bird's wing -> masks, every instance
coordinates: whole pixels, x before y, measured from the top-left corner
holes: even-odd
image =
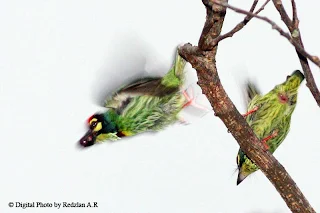
[[[247,110],[248,112],[252,110],[254,110],[255,107],[258,107],[258,110],[250,114],[246,117],[246,120],[250,126],[254,122],[258,119],[260,119],[258,115],[259,110],[262,106],[264,103],[263,98],[265,97],[259,94],[256,94],[250,101],[247,106]]]
[[[179,54],[177,49],[176,58],[173,66],[164,77],[147,78],[139,79],[118,90],[110,99],[106,101],[105,107],[118,109],[119,107],[123,107],[123,104],[128,105],[131,99],[138,96],[145,96],[143,95],[161,97],[172,94],[179,91],[181,85],[183,81],[184,72],[183,73],[186,62]]]
[[[172,93],[177,91],[178,88],[173,88],[167,87],[161,84],[161,79],[163,78],[146,78],[142,79],[139,79],[117,91],[113,96],[106,101],[105,106],[107,108],[113,108],[117,110],[118,111],[123,109],[129,104],[132,99],[133,98],[146,95],[149,96],[156,96],[161,97]]]
[[[176,51],[175,59],[174,63],[171,68],[166,75],[162,78],[161,83],[167,87],[177,88],[183,85],[185,78],[184,69],[185,71],[186,61],[179,55],[178,48]]]
[[[126,105],[129,103],[132,98],[143,95],[151,95],[154,91],[158,85],[161,80],[161,78],[142,78],[144,79],[140,79],[136,80],[129,84],[121,88],[115,92],[113,96],[108,98],[105,103],[105,107],[117,109],[125,104]]]
[[[118,95],[120,93],[125,93],[133,95],[153,95],[157,90],[161,82],[161,78],[142,78],[144,79],[139,79],[129,84],[117,91]]]
[[[256,84],[251,81],[248,80],[246,83],[245,87],[246,91],[245,94],[245,98],[247,106],[249,106],[252,101],[255,97],[256,96],[260,96],[261,94],[261,93]]]

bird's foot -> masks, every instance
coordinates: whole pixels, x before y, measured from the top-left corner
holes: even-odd
[[[262,140],[262,144],[265,152],[266,151],[269,150],[269,145],[268,147],[267,141]]]
[[[259,108],[258,106],[255,106],[253,109],[242,115],[244,117],[246,117],[251,114],[257,111]]]
[[[267,141],[277,136],[278,134],[278,130],[274,130],[276,131],[273,131],[273,133],[265,138],[261,140],[262,143],[265,149],[266,150],[264,151],[269,150],[269,145],[268,147]]]
[[[195,102],[195,98],[193,94],[193,88],[191,91],[191,95],[189,96],[186,91],[186,90],[183,91],[183,95],[184,95],[187,101],[183,106],[183,108],[187,107],[188,106],[194,106],[196,108],[201,109],[206,111],[210,111],[211,110],[206,107],[200,105]]]

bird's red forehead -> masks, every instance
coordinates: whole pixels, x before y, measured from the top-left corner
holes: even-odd
[[[87,123],[91,123],[90,122],[94,116],[94,114],[92,115],[87,119]]]

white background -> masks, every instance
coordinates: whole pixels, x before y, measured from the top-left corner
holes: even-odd
[[[92,114],[102,109],[95,101],[134,77],[147,72],[152,75],[166,73],[172,63],[175,48],[178,44],[189,42],[196,45],[205,20],[205,9],[201,1],[185,1],[181,0],[159,1],[136,0],[108,1],[99,0],[83,1],[76,0],[56,1],[51,0],[7,1],[1,0],[0,5],[0,123],[1,138],[0,159],[1,180],[0,185],[0,212],[85,212],[124,213],[213,213],[261,213],[289,212],[288,208],[275,189],[260,170],[236,187],[236,157],[238,145],[221,121],[212,112],[188,125],[175,125],[155,134],[144,134],[117,142],[97,145],[85,150],[77,149],[76,143],[86,131],[84,122]],[[241,113],[245,112],[242,98],[241,83],[248,77],[255,79],[264,93],[283,81],[294,69],[301,69],[297,56],[290,43],[266,23],[259,20],[253,20],[240,32],[220,44],[217,59],[218,71],[225,89]],[[319,191],[320,187],[319,158],[320,139],[318,135],[320,110],[304,82],[299,91],[299,102],[292,117],[291,132],[275,154],[316,210],[320,210]],[[320,3],[316,0],[309,4],[299,0],[297,2],[301,30],[306,49],[312,54],[320,56],[320,49],[318,24]],[[44,209],[36,208],[23,209],[7,207],[9,202],[83,202],[96,201],[100,207],[95,209],[83,208]],[[228,10],[223,29],[226,33],[244,17]],[[271,3],[263,13],[284,27]],[[230,4],[246,9],[250,8],[251,1],[231,1]],[[316,81],[320,87],[320,73],[318,68],[310,63]],[[290,1],[286,0],[286,5],[290,15]]]

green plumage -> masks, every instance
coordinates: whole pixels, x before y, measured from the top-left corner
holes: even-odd
[[[113,96],[106,100],[105,107],[110,109],[99,116],[92,116],[102,124],[101,130],[99,127],[94,138],[94,141],[103,141],[108,139],[115,140],[125,136],[129,136],[148,131],[158,131],[177,121],[179,112],[183,109],[186,99],[181,90],[181,88],[184,82],[184,70],[186,62],[176,51],[176,56],[174,64],[167,74],[161,78],[149,78],[139,79],[115,92]],[[80,144],[88,144],[88,136],[80,140]],[[116,127],[114,128],[110,128],[110,124]]]
[[[172,123],[177,120],[177,114],[181,111],[182,107],[185,102],[184,98],[181,94],[177,93],[172,94],[163,96],[163,97],[144,95],[131,98],[127,106],[122,109],[111,109],[105,113],[109,115],[113,114],[112,118],[112,122],[116,123],[117,129],[120,133],[121,132],[126,135],[133,135],[150,130],[159,130]]]
[[[250,101],[248,105],[248,111],[254,111],[246,117],[246,120],[251,127],[258,138],[261,140],[271,137],[266,142],[268,146],[268,150],[272,153],[276,150],[286,137],[289,131],[291,119],[291,116],[296,106],[298,89],[304,78],[303,74],[297,70],[290,76],[288,76],[285,82],[276,86],[275,88],[265,95],[261,95],[254,84],[250,82],[247,85],[247,94]],[[237,183],[238,184],[243,181],[246,177],[259,169],[244,153],[241,149],[238,150],[237,162],[239,171]],[[254,109],[258,109],[255,112]]]

